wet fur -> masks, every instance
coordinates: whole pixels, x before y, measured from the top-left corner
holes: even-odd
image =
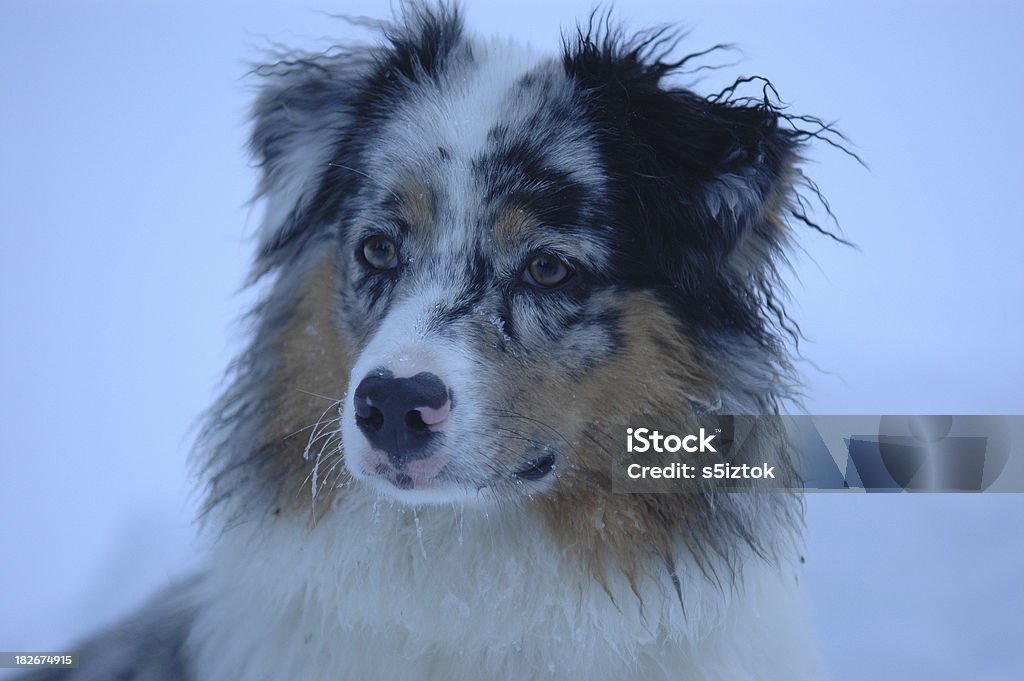
[[[409,4],[395,23],[378,25],[382,45],[283,55],[256,71],[265,82],[255,108],[252,148],[261,168],[260,194],[267,206],[253,279],[266,288],[252,316],[253,342],[233,367],[230,385],[210,416],[194,465],[205,486],[204,519],[214,543],[209,570],[184,592],[197,604],[177,619],[188,634],[185,676],[205,679],[524,678],[815,678],[818,659],[794,588],[802,509],[798,496],[781,494],[613,494],[609,475],[615,424],[642,414],[772,414],[793,396],[790,344],[798,332],[785,313],[779,274],[795,221],[820,229],[808,216],[808,199],[821,196],[798,167],[805,143],[815,139],[842,144],[832,127],[782,110],[768,81],[744,79],[722,93],[704,97],[675,84],[703,53],[673,59],[677,36],[665,30],[625,37],[603,16],[566,38],[559,60],[516,53],[509,59],[530,62],[510,83],[523,112],[500,112],[468,177],[486,187],[466,224],[485,225],[495,243],[421,278],[453,293],[425,332],[458,344],[472,356],[480,390],[455,398],[480,402],[481,441],[499,482],[481,489],[479,503],[408,507],[366,488],[347,470],[338,413],[351,393],[350,371],[403,290],[403,283],[366,279],[349,261],[363,224],[403,224],[402,238],[425,253],[445,238],[459,199],[433,180],[459,159],[458,137],[402,159],[390,125],[443,96],[494,49],[467,36],[454,7]],[[553,224],[570,237],[589,266],[572,288],[541,301],[497,284],[519,247]],[[543,487],[518,486],[509,474],[539,449],[557,453],[556,471]],[[791,474],[784,440],[768,434],[762,456]],[[754,99],[736,93],[752,84],[762,89]]]

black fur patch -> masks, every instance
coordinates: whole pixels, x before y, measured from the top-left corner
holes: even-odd
[[[776,333],[794,329],[779,301],[786,297],[775,270],[788,237],[776,220],[791,216],[794,203],[804,206],[794,187],[802,176],[795,167],[803,142],[814,137],[841,146],[841,134],[815,118],[788,115],[782,109],[769,82],[762,79],[741,79],[724,92],[706,97],[668,83],[668,78],[705,51],[674,60],[668,58],[679,38],[670,31],[656,30],[628,38],[603,19],[592,17],[591,24],[564,43],[562,62],[598,138],[603,165],[610,174],[610,223],[617,227],[616,279],[626,287],[652,289],[673,308],[684,324],[702,336],[731,331],[751,338],[781,364],[787,364]],[[737,97],[737,89],[749,81],[763,84],[762,99]],[[743,246],[743,260],[735,255]]]
[[[276,62],[256,68],[257,74],[280,79],[281,87],[267,86],[254,108],[254,129],[250,146],[264,172],[263,193],[274,183],[273,174],[296,144],[303,126],[295,123],[306,119],[306,128],[320,128],[318,144],[332,147],[326,167],[313,169],[311,194],[296,207],[263,245],[254,277],[293,259],[326,226],[336,221],[343,208],[370,180],[360,170],[366,145],[376,139],[375,133],[412,86],[425,80],[436,79],[453,53],[459,51],[459,59],[472,60],[472,55],[465,40],[461,15],[454,5],[443,2],[433,8],[416,2],[407,6],[400,23],[382,26],[387,43],[379,49],[359,52],[342,51],[319,55],[285,53]],[[449,152],[441,147],[438,151],[443,159]]]

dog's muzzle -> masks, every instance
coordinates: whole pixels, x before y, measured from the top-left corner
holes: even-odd
[[[407,378],[395,378],[391,372],[383,369],[373,372],[362,380],[354,392],[355,423],[373,448],[386,454],[388,461],[398,470],[405,470],[409,463],[432,456],[432,445],[445,425],[452,407],[449,389],[441,379],[433,373],[423,372]]]

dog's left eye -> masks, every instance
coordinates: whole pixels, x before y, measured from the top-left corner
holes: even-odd
[[[398,246],[389,238],[379,235],[369,237],[363,241],[360,251],[365,262],[373,268],[383,270],[392,269],[398,266]]]
[[[537,288],[553,288],[562,284],[572,276],[572,270],[564,260],[552,254],[542,253],[533,257],[528,263],[522,274],[522,281]]]

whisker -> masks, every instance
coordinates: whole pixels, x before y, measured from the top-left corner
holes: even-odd
[[[301,433],[317,426],[320,422],[299,428],[285,436],[281,440],[282,443],[293,437]],[[341,420],[340,414],[339,416],[323,421],[324,424],[328,424],[335,423]]]
[[[401,202],[401,197],[383,183],[364,172],[355,168],[342,164],[334,162],[329,162],[326,164],[330,167],[334,167],[344,169],[362,176],[373,182],[381,188],[387,191],[397,200]]]
[[[328,400],[339,405],[345,398],[335,398],[323,395],[313,392],[302,389],[294,389],[298,392],[315,397],[322,399]]]
[[[328,405],[321,414],[314,425],[314,429],[304,450],[304,459],[309,460],[310,449],[315,438],[318,432],[317,428],[323,422],[324,418],[331,409],[339,404],[341,402],[337,400]]]

